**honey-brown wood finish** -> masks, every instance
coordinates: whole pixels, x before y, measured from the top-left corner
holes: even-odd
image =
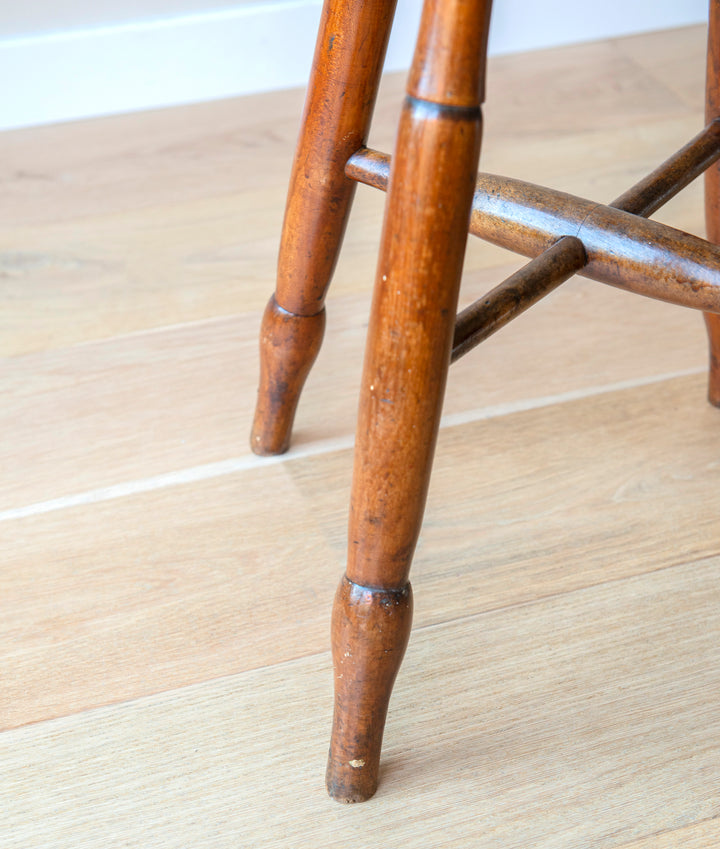
[[[569,236],[581,240],[585,250],[585,260],[575,268],[581,275],[647,296],[694,308],[720,312],[720,248],[698,237],[640,217],[651,214],[720,156],[720,126],[713,123],[692,142],[655,172],[608,206],[522,181],[483,173],[477,177],[470,227],[471,233],[508,250],[534,257],[547,250],[559,240]],[[375,187],[386,188],[390,159],[375,151],[360,150],[348,162],[347,173]],[[565,242],[569,268],[572,264],[573,246]]]
[[[337,801],[350,802],[364,801],[376,792],[380,754],[386,716],[393,685],[401,664],[410,635],[412,619],[412,590],[409,583],[398,589],[384,589],[362,586],[343,577],[336,594],[332,622],[332,649],[335,691],[334,727],[326,778],[328,790]]]
[[[714,121],[720,118],[720,0],[710,0],[708,36],[706,89],[706,121]],[[720,165],[716,164],[705,173],[705,193],[706,227],[708,239],[720,245]],[[705,318],[709,341],[709,367],[708,400],[716,406],[720,406],[720,316],[706,313]]]
[[[353,3],[325,0],[302,123],[291,176],[279,255],[276,291],[264,317],[261,333],[261,377],[250,447],[258,454],[277,454],[287,450],[294,415],[302,388],[322,341],[324,302],[344,233],[355,186],[343,173],[348,158],[364,143],[371,120],[396,0],[365,0]]]
[[[261,350],[259,390],[256,409],[256,423],[251,442],[254,452],[261,455],[283,453],[289,446],[291,431],[299,397],[302,387],[319,351],[324,333],[326,317],[325,310],[311,316],[297,316],[280,307],[273,296],[267,306],[262,320],[260,343]]]
[[[326,779],[329,795],[342,802],[364,801],[376,791],[386,711],[411,630],[412,598],[409,576],[425,505],[449,364],[577,272],[587,277],[657,299],[706,311],[711,350],[710,400],[720,405],[720,325],[714,312],[720,312],[720,178],[715,164],[720,156],[719,0],[711,2],[707,84],[707,127],[647,177],[607,205],[518,180],[477,172],[491,0],[426,0],[392,158],[367,148],[365,142],[392,13],[391,2],[353,3],[341,9],[338,0],[327,0],[287,204],[276,292],[263,318],[261,383],[252,444],[256,453],[275,453],[287,449],[295,404],[323,337],[325,296],[339,248],[356,180],[388,191],[360,393],[348,535],[347,567],[334,601],[332,628],[335,696],[334,719]],[[455,319],[467,233],[534,259]],[[709,241],[645,218],[708,168],[707,207]]]
[[[396,601],[410,593],[408,576],[423,514],[449,362],[481,134],[480,96],[483,90],[484,58],[491,4],[480,1],[457,3],[426,2],[400,122],[386,208],[361,387],[350,511],[347,572],[343,580],[357,589],[341,590],[335,602],[333,637],[335,665],[335,712],[327,776],[328,791],[338,801],[360,801],[375,793],[384,721],[394,675],[371,659],[387,655],[399,664],[411,624],[409,607]],[[347,625],[359,617],[362,608],[363,628],[349,631]],[[372,734],[366,733],[365,713],[373,717]]]
[[[720,252],[697,237],[653,223],[645,224],[634,217],[651,215],[720,158],[720,122],[713,120],[705,129],[669,159],[607,206],[516,181],[481,174],[477,179],[470,232],[522,253],[536,255],[533,260],[458,316],[452,358],[454,362],[576,273],[663,300],[701,309],[720,310]],[[353,179],[382,190],[387,190],[391,158],[377,151],[362,148],[349,159],[345,172]],[[613,214],[613,208],[633,216]]]
[[[720,686],[718,410],[706,404],[706,340],[701,315],[576,277],[456,366],[448,382],[423,531],[410,573],[416,602],[410,643],[392,695],[376,797],[361,806],[339,806],[327,799],[323,782],[331,716],[330,608],[343,562],[359,378],[384,196],[359,187],[330,295],[326,339],[298,410],[296,450],[270,462],[250,455],[248,435],[257,387],[257,332],[268,296],[303,95],[298,89],[0,134],[0,160],[5,166],[0,214],[0,387],[0,510],[0,764],[0,843],[5,849],[140,846],[144,849],[270,847],[431,847],[435,849],[714,849],[720,845]],[[485,125],[481,165],[603,201],[616,197],[703,125],[706,30],[699,26],[489,60],[488,86],[494,116]],[[524,261],[469,239],[461,290],[462,306],[482,296]],[[389,153],[407,74],[388,74],[380,91],[370,139]],[[688,232],[704,233],[700,184],[664,211],[662,220]]]
[[[588,262],[583,243],[575,237],[565,236],[481,298],[463,310],[457,317],[453,341],[452,362],[456,361],[568,279]]]

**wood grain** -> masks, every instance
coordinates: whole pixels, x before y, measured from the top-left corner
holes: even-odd
[[[716,838],[718,808],[719,715],[716,694],[720,685],[717,571],[719,558],[655,572],[622,582],[610,581],[584,590],[415,632],[398,683],[386,733],[387,760],[381,788],[372,804],[341,808],[326,798],[321,781],[330,701],[330,660],[327,653],[13,731],[0,735],[0,759],[5,775],[0,794],[4,814],[3,849],[106,845],[183,846],[335,847],[339,841],[366,849],[382,844],[396,849],[422,840],[439,847],[577,847],[659,849],[689,845],[710,849]],[[695,833],[695,843],[683,843],[688,831]]]
[[[251,453],[246,439],[251,425],[258,369],[257,338],[261,307],[256,311],[236,316],[0,360],[0,466],[4,477],[0,493],[0,511]],[[705,369],[707,357],[702,321],[695,313],[574,279],[544,301],[451,369],[444,410],[451,415],[621,383],[659,379],[664,375]],[[336,297],[330,305],[329,330],[295,420],[295,446],[300,452],[328,440],[353,438],[369,300],[367,294]],[[463,305],[483,296],[512,266],[467,273],[461,295]],[[365,259],[370,276],[373,259]]]
[[[485,58],[492,1],[483,0],[458,3],[429,0],[423,6],[419,34],[402,107],[380,243],[359,396],[348,529],[347,563],[333,607],[332,644],[334,664],[335,706],[326,781],[329,794],[339,802],[361,802],[373,796],[377,786],[383,730],[392,687],[409,638],[412,619],[412,597],[409,573],[423,518],[448,373],[482,131],[481,100],[484,92]]]
[[[270,664],[327,648],[329,609],[345,554],[351,456],[346,449],[156,492],[5,523],[0,541],[0,561],[10,566],[3,576],[3,598],[7,611],[0,625],[4,697],[0,706],[2,728],[17,725]],[[424,626],[483,611],[507,607],[711,555],[719,552],[720,472],[716,412],[703,404],[704,375],[664,382],[661,393],[653,385],[442,429],[426,515],[413,572],[417,624]],[[48,667],[59,671],[48,679]]]
[[[716,815],[706,820],[676,829],[670,829],[661,833],[647,836],[624,846],[623,849],[676,849],[676,847],[683,847],[683,849],[703,849],[707,847],[716,845],[720,839],[720,824]]]
[[[274,275],[284,200],[304,92],[292,91],[155,112],[2,133],[0,139],[3,197],[0,207],[0,248],[4,304],[0,319],[0,353],[8,355],[63,346],[129,332],[264,308]],[[519,62],[511,56],[491,59],[489,98],[485,112],[484,168],[608,202],[683,144],[703,125],[705,32],[696,28],[535,53]],[[383,199],[362,191],[356,199],[352,224],[332,287],[337,295],[369,290],[373,277],[358,257],[377,250]],[[383,79],[370,140],[374,148],[391,149],[405,78],[396,74]],[[700,186],[675,201],[659,218],[691,232],[703,231]],[[471,244],[465,264],[468,271],[509,262],[507,254]],[[528,156],[528,138],[535,152]]]
[[[587,256],[585,264],[574,262],[571,270],[584,276],[640,294],[680,305],[720,312],[720,251],[716,246],[698,237],[644,218],[652,213],[698,176],[720,156],[717,125],[711,122],[704,131],[660,167],[656,188],[653,174],[608,206],[534,184],[482,172],[477,177],[470,226],[470,233],[499,246],[526,256],[538,257],[561,239],[574,236],[583,244]],[[350,158],[345,172],[354,179],[384,190],[389,186],[390,156],[362,148]],[[694,162],[692,154],[695,147],[701,148]]]
[[[462,846],[645,849],[714,849],[718,844],[718,513],[718,414],[704,403],[706,350],[698,315],[574,279],[451,369],[433,480],[413,573],[416,627],[390,709],[383,790],[361,813],[331,805],[322,786],[332,702],[328,612],[345,553],[351,438],[382,209],[380,193],[359,190],[328,305],[328,333],[296,419],[297,450],[283,461],[101,502],[0,523],[0,711],[5,732],[0,735],[0,846],[318,846]],[[282,207],[304,93],[296,91],[0,135],[0,347],[0,510],[248,456],[247,438],[257,375],[257,330],[274,273]],[[486,168],[609,203],[702,126],[705,31],[692,28],[490,61],[484,147]],[[501,249],[470,243],[460,306],[478,298],[519,265]],[[384,78],[369,142],[391,150],[404,78]],[[701,186],[695,184],[657,215],[672,226],[703,234]]]

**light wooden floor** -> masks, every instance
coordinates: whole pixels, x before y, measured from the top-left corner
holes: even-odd
[[[328,611],[342,570],[356,396],[383,197],[361,188],[329,302],[328,335],[299,412],[293,451],[280,461],[255,459],[247,448],[257,369],[256,338],[261,310],[270,293],[286,183],[303,96],[297,91],[1,135],[0,491],[0,847],[47,847],[574,847],[649,849],[713,847],[720,843],[720,413],[705,404],[705,337],[700,316],[579,279],[571,282],[453,368],[424,530],[414,566],[415,629],[390,709],[381,789],[373,802],[349,808],[331,803],[322,786],[331,709]],[[483,167],[609,202],[702,127],[704,30],[695,28],[491,61]],[[468,254],[463,303],[484,292],[521,261],[474,241]],[[371,144],[389,151],[403,80],[390,76],[384,84]],[[657,217],[702,234],[701,186],[696,184]]]

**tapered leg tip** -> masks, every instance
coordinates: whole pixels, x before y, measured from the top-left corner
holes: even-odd
[[[325,310],[310,316],[295,315],[281,308],[273,295],[270,300],[263,316],[260,338],[260,379],[257,402],[250,443],[253,453],[263,456],[282,454],[289,448],[294,417],[304,382],[320,349],[325,327]]]
[[[369,800],[374,794],[375,790],[368,794],[361,793],[357,791],[348,790],[347,788],[338,788],[333,786],[328,788],[328,793],[333,801],[343,804],[350,804],[361,803]]]
[[[704,317],[708,334],[709,348],[708,400],[710,404],[716,407],[720,407],[720,314],[705,313]]]
[[[352,804],[366,801],[374,795],[378,787],[377,772],[377,765],[367,763],[362,759],[344,764],[336,764],[330,755],[326,777],[326,785],[329,796],[335,801],[345,804]]]
[[[711,361],[708,384],[708,392],[707,397],[710,404],[716,407],[720,407],[720,363],[715,361]]]
[[[708,378],[708,392],[707,397],[710,404],[716,407],[720,407],[720,360],[714,356],[711,356],[709,373]]]
[[[330,796],[338,802],[353,803],[365,801],[374,795],[377,790],[383,733],[392,687],[403,657],[410,633],[412,617],[412,591],[409,583],[398,589],[381,589],[361,586],[344,577],[339,586],[333,611],[333,662],[335,682],[335,710],[326,777],[326,785]]]
[[[263,432],[261,428],[254,428],[251,434],[250,445],[251,449],[257,456],[272,456],[286,453],[289,448],[290,442],[290,433],[287,432],[279,434],[275,431],[268,434]]]

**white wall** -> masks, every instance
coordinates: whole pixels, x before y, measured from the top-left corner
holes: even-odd
[[[201,14],[230,9],[253,2],[253,0],[100,0],[25,0],[0,0],[0,38],[37,35],[97,27],[141,22],[192,14]]]
[[[83,0],[0,0],[0,129],[4,129],[204,100],[304,84],[309,70],[322,0],[108,0],[102,3]],[[708,0],[495,0],[490,49],[497,54],[704,22]],[[408,66],[416,33],[421,0],[400,0],[386,68],[396,70]]]

